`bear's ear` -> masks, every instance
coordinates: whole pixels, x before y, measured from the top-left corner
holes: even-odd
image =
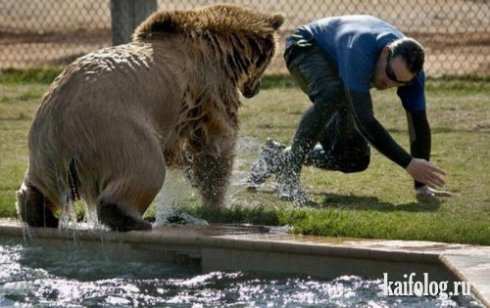
[[[273,29],[275,30],[279,29],[284,22],[285,19],[284,19],[283,15],[279,14],[275,14],[270,18],[270,22]]]

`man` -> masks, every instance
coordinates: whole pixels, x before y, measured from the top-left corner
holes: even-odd
[[[414,179],[417,197],[426,196],[432,197],[445,194],[434,189],[445,184],[445,172],[429,162],[431,149],[431,134],[427,118],[424,88],[425,76],[423,71],[424,49],[416,40],[406,37],[395,27],[375,17],[363,15],[324,18],[300,27],[287,39],[284,57],[289,71],[301,88],[313,103],[303,115],[290,148],[268,139],[258,160],[253,165],[248,182],[251,189],[265,182],[274,173],[279,184],[279,195],[302,205],[308,200],[299,183],[302,165],[310,165],[327,170],[335,170],[347,173],[363,171],[368,167],[370,159],[369,143],[385,156],[404,169]],[[372,87],[381,90],[397,87],[397,93],[406,112],[409,130],[411,155],[401,147],[375,118],[370,93]]]

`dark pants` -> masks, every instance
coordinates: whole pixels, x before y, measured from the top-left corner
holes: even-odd
[[[299,173],[303,164],[309,165],[328,170],[337,170],[346,173],[363,171],[368,167],[370,159],[370,149],[368,143],[356,127],[352,111],[346,99],[343,83],[334,64],[325,55],[320,48],[315,45],[313,41],[307,41],[297,36],[293,44],[287,48],[284,55],[288,69],[293,77],[313,104],[306,111],[303,115],[293,140],[288,159],[293,172]],[[319,142],[322,147],[314,147]],[[294,34],[290,39],[295,38]]]

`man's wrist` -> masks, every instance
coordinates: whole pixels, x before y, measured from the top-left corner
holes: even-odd
[[[408,167],[412,162],[414,158],[410,156],[409,157],[404,159],[404,161],[401,165],[403,168],[407,170]]]

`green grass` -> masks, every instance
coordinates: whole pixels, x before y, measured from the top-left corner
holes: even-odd
[[[433,203],[418,203],[415,198],[411,180],[405,171],[389,161],[374,150],[370,167],[366,172],[349,175],[306,168],[301,178],[314,204],[310,207],[295,210],[290,203],[278,199],[273,191],[265,190],[253,193],[240,189],[234,192],[231,206],[218,212],[209,212],[200,207],[193,197],[185,207],[193,214],[214,222],[242,222],[272,225],[290,225],[297,233],[352,237],[426,240],[482,244],[490,245],[490,91],[490,81],[483,79],[478,80],[446,78],[428,81],[427,96],[429,104],[429,114],[433,135],[433,161],[448,172],[448,189],[458,194],[454,197]],[[0,216],[5,217],[15,216],[15,192],[21,181],[27,165],[26,141],[28,128],[41,97],[58,71],[14,71],[0,73]],[[241,135],[261,143],[269,136],[289,144],[302,113],[310,103],[288,78],[280,76],[271,76],[264,81],[264,90],[255,98],[244,102],[240,113],[241,125]],[[373,98],[377,117],[400,143],[406,147],[408,139],[404,112],[393,91],[373,91]],[[254,156],[240,154],[241,170],[248,170]],[[153,208],[148,214],[155,213]]]
[[[57,67],[48,67],[44,68],[38,68],[22,70],[14,69],[6,69],[0,71],[0,83],[5,84],[24,84],[35,83],[48,84],[52,82],[57,75],[61,72],[61,68]]]

